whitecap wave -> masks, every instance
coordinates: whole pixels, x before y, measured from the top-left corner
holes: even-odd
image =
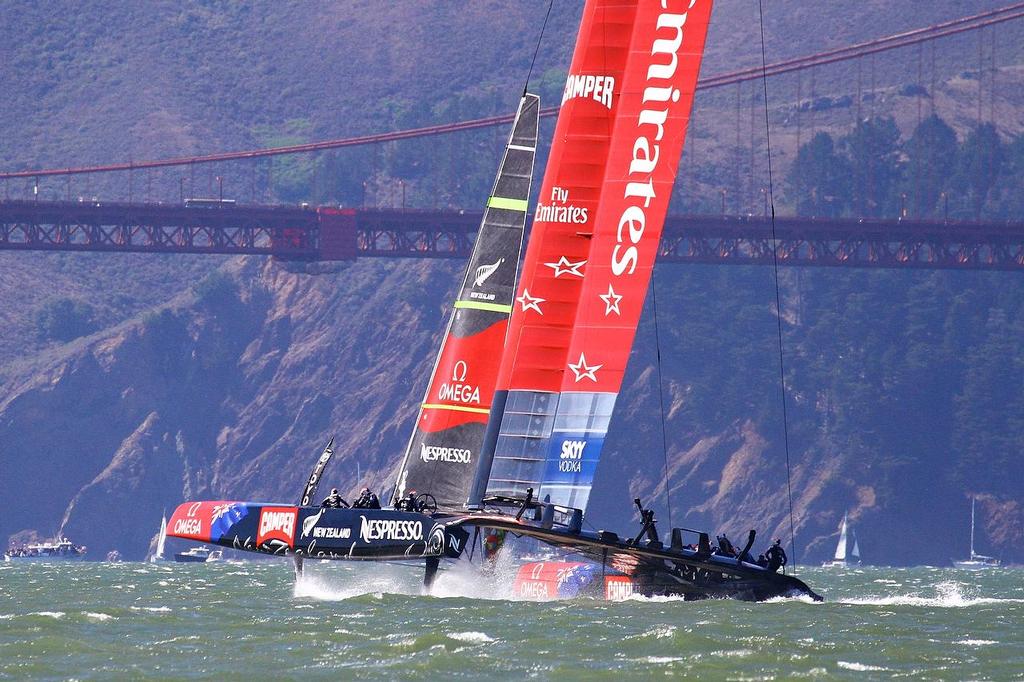
[[[102,622],[116,619],[116,617],[108,614],[95,612],[84,612],[84,614],[88,619]]]
[[[943,582],[935,586],[936,595],[930,596],[925,596],[919,593],[858,598],[848,598],[840,600],[839,603],[852,605],[883,606],[913,606],[947,608],[962,608],[988,604],[1024,603],[1024,599],[984,597],[976,597],[965,594],[963,585],[953,582]]]
[[[998,644],[998,642],[993,640],[975,639],[964,639],[959,642],[961,645],[977,647]]]
[[[53,618],[56,619],[61,619],[66,615],[65,612],[59,611],[39,611],[30,613],[29,615],[33,615]]]
[[[860,672],[879,671],[885,671],[889,669],[884,667],[865,664],[857,662],[848,662],[839,660],[837,664],[839,668]]]
[[[460,632],[447,635],[452,639],[466,643],[479,644],[484,644],[494,642],[495,640],[483,632],[473,631],[469,631],[467,632]]]
[[[762,603],[771,604],[798,602],[810,604],[821,604],[822,602],[816,601],[808,595],[804,594],[788,596],[776,596],[763,601]]]

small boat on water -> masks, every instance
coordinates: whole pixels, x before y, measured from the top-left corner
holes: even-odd
[[[219,561],[222,557],[222,552],[219,550],[212,550],[208,547],[204,546],[194,547],[186,551],[174,554],[174,561],[181,563],[203,563]]]
[[[4,560],[8,562],[15,561],[78,561],[83,560],[86,553],[86,547],[74,545],[71,541],[62,536],[51,542],[34,543],[8,550],[4,555]]]
[[[856,535],[850,527],[848,523],[848,514],[844,513],[840,531],[840,535],[835,554],[833,559],[828,561],[823,562],[822,566],[826,568],[845,568],[859,566],[861,563],[859,545]],[[852,534],[853,542],[852,550],[847,551],[849,538]]]
[[[999,568],[1001,564],[1000,559],[993,557],[975,553],[975,499],[972,495],[971,515],[970,558],[966,560],[953,560],[954,567],[962,569],[977,570],[989,568]]]

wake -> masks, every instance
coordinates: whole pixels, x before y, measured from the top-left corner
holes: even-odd
[[[485,600],[525,601],[513,593],[512,585],[518,567],[513,560],[502,560],[503,554],[490,572],[483,573],[478,566],[462,560],[441,569],[428,595],[422,585],[423,569],[421,565],[398,564],[366,566],[346,566],[344,571],[331,570],[331,565],[320,571],[307,564],[306,573],[294,583],[293,597],[327,601],[338,601],[366,597],[381,599],[384,595],[425,596],[435,598],[465,598]]]

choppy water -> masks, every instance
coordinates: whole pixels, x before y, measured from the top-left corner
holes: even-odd
[[[0,679],[229,678],[433,679],[443,677],[514,679],[611,679],[671,676],[745,680],[811,678],[848,679],[1024,679],[1024,570],[972,573],[950,569],[862,569],[843,572],[803,569],[799,575],[828,599],[823,605],[788,599],[764,604],[637,599],[621,603],[581,600],[540,604],[504,599],[500,587],[479,585],[450,570],[439,578],[438,597],[419,596],[420,573],[400,566],[323,564],[296,589],[289,562],[202,565],[84,564],[0,564]]]

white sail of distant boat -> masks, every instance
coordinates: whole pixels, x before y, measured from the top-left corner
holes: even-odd
[[[165,547],[167,528],[166,513],[162,517],[161,525],[155,554],[150,559],[151,562],[161,561],[165,560],[164,551],[165,553]]]
[[[844,513],[843,519],[840,530],[840,535],[833,560],[823,562],[823,567],[846,567],[855,566],[860,564],[860,555],[859,544],[855,534],[849,526],[848,521],[848,514]],[[849,542],[848,537],[853,534],[853,548],[848,554],[847,549]]]
[[[978,569],[999,567],[1001,563],[999,559],[989,556],[977,554],[975,550],[975,497],[972,496],[971,515],[970,558],[967,560],[953,560],[954,567],[968,569]]]

